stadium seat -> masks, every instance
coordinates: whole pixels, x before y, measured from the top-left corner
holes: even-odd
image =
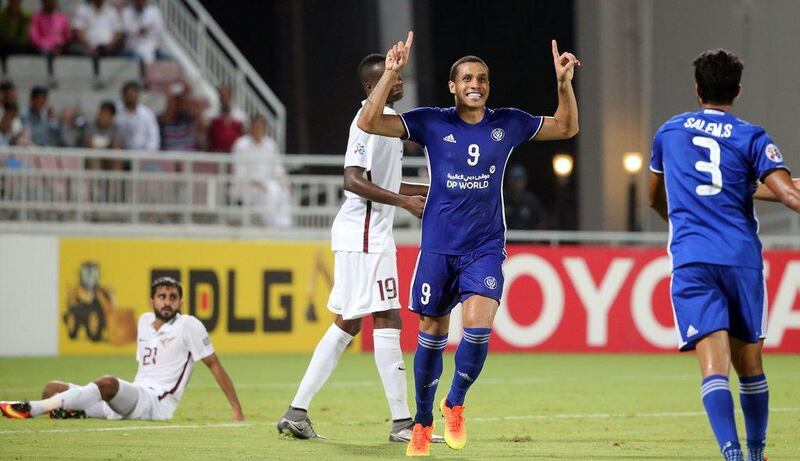
[[[182,79],[182,70],[178,62],[169,60],[159,60],[145,66],[145,84],[151,91],[167,93],[170,85]]]

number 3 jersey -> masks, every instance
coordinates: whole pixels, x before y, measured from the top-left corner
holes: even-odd
[[[428,160],[431,183],[423,215],[421,247],[424,251],[453,255],[464,255],[479,250],[490,250],[504,251],[505,239],[505,224],[502,193],[503,177],[509,156],[516,146],[533,138],[541,127],[543,119],[514,108],[486,109],[482,120],[475,125],[464,122],[452,108],[419,108],[400,115],[409,139],[423,146]]]
[[[780,151],[762,127],[750,124],[722,111],[706,109],[674,116],[657,131],[653,141],[651,171],[664,175],[668,206],[670,237],[668,248],[672,258],[673,269],[691,263],[705,263],[762,269],[761,244],[757,236],[758,226],[752,198],[758,180],[762,180],[774,169],[786,169]]]
[[[158,392],[160,400],[165,399],[172,400],[176,406],[185,389],[191,374],[194,363],[213,354],[214,350],[205,327],[198,319],[190,315],[177,314],[173,320],[164,324],[156,331],[153,325],[155,318],[154,312],[142,314],[138,322],[137,353],[138,368],[134,384],[146,386]]]

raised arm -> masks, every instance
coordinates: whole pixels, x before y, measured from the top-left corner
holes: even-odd
[[[242,421],[245,419],[232,381],[220,362],[216,353],[214,353],[202,359],[207,366],[230,403],[233,413],[233,420],[238,421]]]
[[[572,80],[576,66],[580,66],[580,61],[571,53],[567,52],[559,54],[556,40],[552,40],[552,51],[557,80],[558,104],[557,110],[553,116],[544,118],[542,126],[534,139],[538,141],[570,139],[579,132],[577,103],[572,84]]]
[[[388,95],[398,78],[402,69],[406,66],[413,41],[413,32],[409,31],[406,42],[399,42],[387,53],[384,73],[367,98],[366,102],[357,122],[358,128],[368,133],[390,137],[402,137],[406,134],[404,125],[398,115],[383,115],[383,109],[386,104]]]
[[[400,194],[384,189],[375,184],[364,177],[364,168],[356,166],[349,166],[345,168],[344,181],[344,189],[372,201],[376,202],[400,207],[406,210],[417,218],[421,218],[425,202],[424,194],[412,193],[408,190],[404,191],[403,185],[407,183],[401,184]],[[425,186],[425,195],[427,195],[427,186]]]

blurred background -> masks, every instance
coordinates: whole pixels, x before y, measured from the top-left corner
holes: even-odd
[[[789,166],[800,166],[800,139],[794,126],[799,101],[800,62],[792,56],[792,45],[800,42],[800,2],[789,0],[533,0],[529,1],[449,0],[1,0],[0,5],[0,297],[3,316],[23,315],[13,308],[22,301],[53,318],[51,352],[81,339],[98,346],[125,339],[133,314],[112,314],[114,305],[137,311],[146,305],[146,287],[153,276],[169,272],[192,284],[188,310],[223,331],[236,331],[238,317],[254,319],[253,327],[268,336],[276,330],[304,334],[296,325],[324,325],[326,296],[331,281],[330,226],[342,200],[342,162],[350,124],[364,96],[355,73],[358,63],[367,53],[384,52],[411,29],[417,34],[411,61],[404,75],[405,95],[396,108],[453,105],[446,83],[452,61],[471,53],[487,61],[491,72],[490,107],[517,107],[533,114],[552,115],[557,105],[550,39],[557,39],[561,50],[574,52],[583,62],[574,79],[580,114],[580,134],[570,141],[525,143],[513,151],[505,177],[505,207],[511,251],[545,258],[568,287],[581,286],[561,261],[562,256],[585,258],[595,277],[615,268],[608,258],[635,258],[635,269],[617,288],[628,294],[650,261],[660,260],[652,307],[668,332],[647,347],[668,348],[670,316],[662,260],[667,226],[647,207],[647,181],[651,135],[673,114],[697,109],[691,61],[702,51],[723,46],[744,60],[743,90],[733,109],[737,116],[765,127],[780,147]],[[800,247],[800,218],[778,205],[757,205],[765,246],[775,251],[770,290],[792,285],[791,268]],[[560,299],[566,317],[582,298],[577,288],[566,288],[566,299],[548,298],[545,273],[530,269],[510,288],[509,303],[518,298],[518,324],[543,326],[548,302]],[[407,285],[419,237],[419,220],[397,212],[395,236],[400,246],[401,285]],[[417,146],[406,144],[404,175],[408,180],[427,181],[426,163]],[[542,344],[524,343],[531,349],[569,344],[553,327]],[[16,333],[10,323],[0,353],[12,353]],[[779,298],[792,325],[795,297]],[[635,307],[628,298],[614,301],[611,313]],[[37,300],[23,300],[20,287],[31,287]],[[574,253],[542,253],[542,248],[568,247]],[[234,350],[247,349],[249,342],[232,342]],[[97,286],[117,287],[101,296]],[[268,287],[285,283],[286,294]],[[104,328],[118,321],[118,334]],[[575,317],[580,324],[586,315],[578,308]],[[629,312],[617,327],[632,323]],[[298,340],[298,351],[314,342]]]

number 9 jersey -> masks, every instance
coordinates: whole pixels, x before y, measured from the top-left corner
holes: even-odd
[[[478,250],[490,250],[505,251],[505,224],[502,195],[503,176],[509,156],[516,146],[533,138],[541,127],[543,119],[513,108],[492,109],[486,108],[483,119],[475,125],[464,122],[452,107],[447,109],[437,108],[417,108],[401,115],[408,139],[423,146],[427,157],[431,181],[423,216],[421,250],[449,255],[465,255]]]
[[[653,140],[651,168],[654,173],[663,174],[667,197],[670,232],[669,251],[672,258],[673,269],[692,263],[704,263],[762,269],[761,245],[757,236],[758,226],[752,196],[758,181],[762,180],[774,169],[787,169],[779,150],[762,127],[750,124],[722,111],[705,109],[675,116],[664,124],[657,132]]]

